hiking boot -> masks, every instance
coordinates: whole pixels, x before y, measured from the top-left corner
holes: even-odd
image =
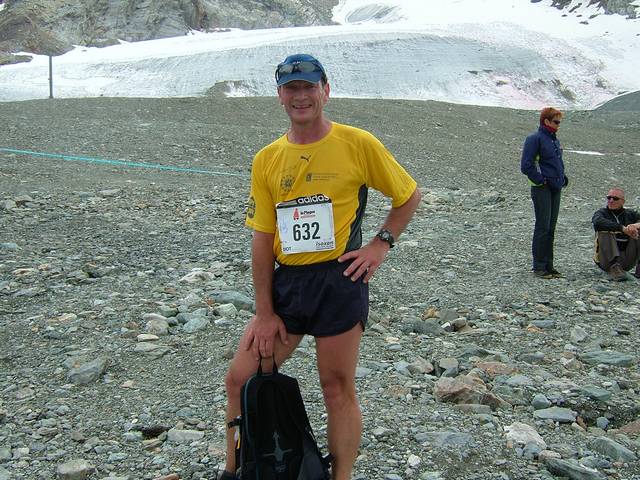
[[[636,267],[635,271],[633,275],[638,279],[640,279],[640,263],[636,265]]]
[[[550,279],[554,278],[553,275],[545,270],[534,270],[533,272],[534,276],[535,276],[542,279]]]
[[[223,470],[222,473],[218,473],[214,480],[239,480],[239,479],[235,474],[228,472],[225,470]]]
[[[562,276],[561,272],[552,267],[553,268],[548,269],[548,273],[552,275],[553,278],[561,278]]]
[[[621,282],[619,281],[624,281],[628,280],[627,274],[618,263],[611,265],[608,271],[611,280]]]

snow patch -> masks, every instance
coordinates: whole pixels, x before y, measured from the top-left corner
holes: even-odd
[[[598,152],[594,151],[585,151],[569,150],[565,150],[568,152],[579,154],[597,156],[603,156],[606,154]]]
[[[327,68],[333,96],[363,98],[397,98],[533,109],[552,104],[564,110],[593,108],[624,91],[640,90],[640,20],[628,20],[618,15],[600,15],[597,8],[579,0],[573,0],[569,9],[559,10],[552,6],[552,0],[542,0],[536,3],[511,0],[341,0],[333,11],[333,18],[339,25],[242,31],[230,29],[207,33],[195,32],[179,37],[132,43],[125,42],[105,48],[79,47],[53,60],[54,97],[111,96],[142,96],[149,97],[215,95],[238,96],[275,96],[273,73],[276,64],[289,54],[297,51],[315,54]],[[31,62],[0,67],[0,101],[48,98],[48,57],[34,56]]]

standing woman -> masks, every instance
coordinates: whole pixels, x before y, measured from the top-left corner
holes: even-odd
[[[538,130],[527,137],[524,143],[521,161],[521,172],[527,176],[531,185],[531,195],[535,216],[535,224],[532,242],[533,272],[535,276],[546,279],[559,277],[562,275],[554,268],[553,255],[554,236],[558,215],[562,188],[568,184],[568,180],[565,175],[562,157],[562,147],[556,135],[563,117],[562,112],[552,107],[545,107],[540,114],[540,124]]]

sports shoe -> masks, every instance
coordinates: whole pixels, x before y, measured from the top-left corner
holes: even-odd
[[[550,279],[554,278],[553,275],[545,270],[534,270],[533,272],[534,276],[535,276],[542,279]]]
[[[552,275],[553,278],[558,278],[562,277],[562,275],[559,271],[552,267],[553,268],[548,269],[548,273]]]
[[[236,475],[226,471],[227,470],[223,470],[222,473],[218,473],[214,480],[239,480],[239,479]]]
[[[627,274],[622,268],[619,264],[615,263],[615,264],[611,265],[608,271],[611,280],[621,282],[619,281],[624,281],[628,280]]]

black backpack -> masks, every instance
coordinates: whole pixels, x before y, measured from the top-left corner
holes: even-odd
[[[297,380],[284,374],[279,373],[274,361],[272,373],[263,373],[260,364],[256,373],[241,388],[241,416],[229,423],[229,428],[239,426],[239,436],[236,443],[236,465],[240,467],[239,476],[240,480],[327,480],[331,478],[329,471],[330,457],[323,457],[318,447],[307,416]]]

